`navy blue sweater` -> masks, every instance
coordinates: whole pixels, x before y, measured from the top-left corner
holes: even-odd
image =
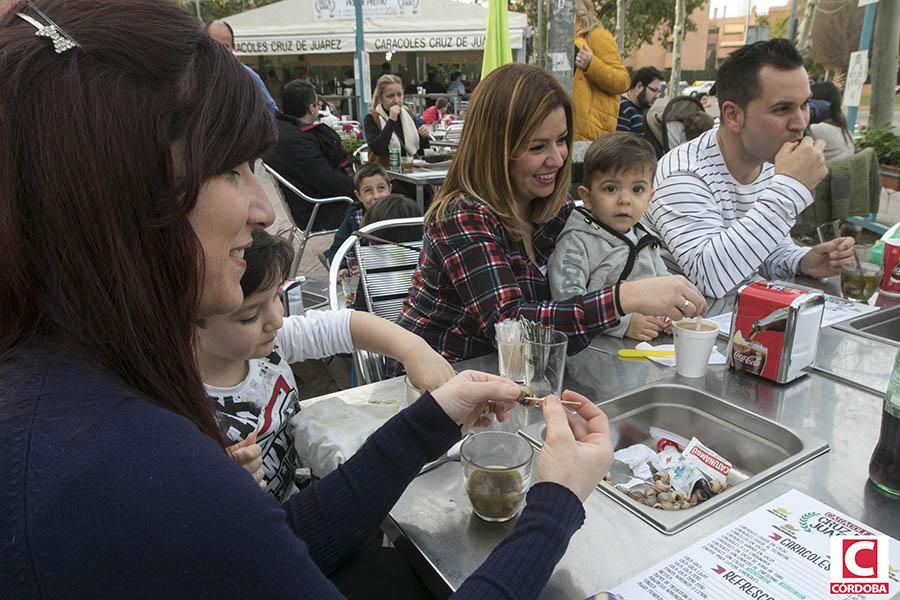
[[[281,505],[260,490],[250,476],[189,420],[151,403],[106,372],[39,353],[26,353],[0,364],[0,479],[0,598],[306,598],[325,599],[341,597],[326,576],[351,555],[378,526],[420,468],[459,439],[460,431],[428,394],[378,430],[346,464]],[[534,598],[541,591],[585,514],[573,493],[553,483],[536,484],[514,531],[456,593],[457,598]]]

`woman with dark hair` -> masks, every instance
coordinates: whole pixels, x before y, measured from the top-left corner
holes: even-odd
[[[319,122],[319,99],[313,86],[305,81],[293,80],[283,88],[283,111],[276,114],[277,131],[277,146],[263,157],[266,163],[304,193],[314,198],[329,198],[339,196],[353,197],[353,181],[350,172],[351,159],[344,150],[339,136],[329,125]],[[282,187],[295,223],[301,228],[305,228],[314,205],[301,199],[287,189]],[[336,229],[340,223],[346,208],[345,204],[337,203],[322,206],[317,214],[317,229]]]
[[[341,595],[329,580],[375,530],[423,464],[441,455],[489,409],[504,417],[519,395],[519,386],[495,376],[466,372],[422,397],[383,426],[338,470],[278,505],[227,453],[194,358],[194,324],[200,319],[233,311],[243,302],[240,284],[252,228],[269,225],[275,217],[248,163],[274,143],[274,130],[253,82],[235,58],[174,0],[37,0],[10,0],[0,12],[0,178],[0,307],[0,437],[5,443],[0,469],[4,475],[0,514],[0,596],[22,598],[86,597],[91,598],[336,598]],[[581,416],[568,416],[556,397],[543,402],[549,435],[526,506],[513,532],[458,591],[458,597],[536,597],[585,516],[581,505],[612,462],[607,418],[587,398],[567,392]],[[374,586],[392,579],[379,576],[366,581]]]
[[[824,140],[826,144],[824,151],[826,165],[853,156],[855,149],[845,116],[842,110],[840,90],[830,81],[813,83],[811,87],[813,100],[821,100],[831,104],[824,120],[810,124],[810,134],[812,138]]]
[[[438,194],[426,214],[423,246],[412,284],[398,323],[419,335],[451,362],[494,352],[494,324],[506,318],[524,318],[553,327],[567,335],[570,354],[585,348],[593,336],[619,323],[620,316],[634,312],[678,319],[703,313],[706,303],[694,286],[681,275],[628,281],[563,300],[552,300],[546,268],[557,238],[575,205],[567,195],[570,184],[570,157],[573,138],[573,107],[568,96],[553,77],[539,67],[511,63],[491,71],[473,94],[458,150]]]

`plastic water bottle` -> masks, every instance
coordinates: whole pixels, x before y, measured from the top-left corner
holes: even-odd
[[[880,436],[869,465],[869,478],[876,487],[890,497],[900,498],[900,352],[898,352],[884,401]]]
[[[389,145],[389,170],[397,172],[401,172],[401,147],[396,137],[392,135]]]

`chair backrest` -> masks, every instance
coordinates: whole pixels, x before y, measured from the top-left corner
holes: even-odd
[[[292,243],[296,240],[298,245],[289,276],[293,277],[299,268],[307,242],[312,237],[332,234],[336,232],[346,210],[346,205],[354,203],[350,197],[340,196],[319,199],[311,197],[300,190],[269,165],[263,162],[263,167],[275,181],[276,194],[285,214],[291,222],[291,233]],[[305,223],[298,223],[296,215],[301,212],[292,209],[283,192],[282,187],[289,191],[302,201],[309,204],[308,218]],[[321,208],[325,208],[324,219],[317,219]]]
[[[449,125],[445,133],[444,140],[447,141],[458,141],[461,136],[463,128],[463,123],[457,123]]]
[[[418,264],[419,252],[404,247],[421,248],[422,239],[401,242],[403,246],[392,244],[369,244],[352,235],[340,246],[332,260],[329,275],[329,304],[332,309],[345,308],[345,300],[337,278],[343,258],[349,253],[354,252],[360,269],[360,279],[367,310],[388,320],[396,321],[409,290],[412,277]],[[386,372],[385,358],[379,355],[361,350],[354,353],[361,383],[367,384],[383,379]],[[381,221],[364,226],[360,231],[388,239],[396,232],[408,233],[411,227],[423,227],[422,216]]]
[[[368,144],[364,143],[356,149],[353,153],[353,157],[354,173],[357,168],[355,158],[359,157],[359,162],[361,165],[367,163],[369,154],[368,149]]]
[[[373,223],[361,230],[391,240],[391,233],[403,232],[402,245],[365,243],[358,239],[355,250],[356,259],[360,269],[360,277],[368,311],[394,322],[400,314],[404,301],[408,294],[413,275],[417,267],[422,241],[421,229],[423,222],[422,216],[402,219],[394,219]],[[409,233],[410,228],[418,229],[418,240]]]

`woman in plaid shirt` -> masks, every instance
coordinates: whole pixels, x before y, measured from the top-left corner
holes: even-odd
[[[618,323],[620,315],[636,312],[670,317],[674,320],[703,313],[707,304],[696,288],[680,275],[624,282],[563,301],[551,301],[546,266],[557,237],[574,205],[567,193],[570,183],[570,152],[572,141],[572,104],[555,79],[540,68],[522,64],[509,64],[494,70],[478,87],[470,104],[460,146],[444,184],[425,217],[424,245],[410,291],[398,323],[423,337],[451,362],[494,352],[494,324],[502,319],[520,317],[555,327],[569,336],[569,353],[585,348],[593,336]]]

